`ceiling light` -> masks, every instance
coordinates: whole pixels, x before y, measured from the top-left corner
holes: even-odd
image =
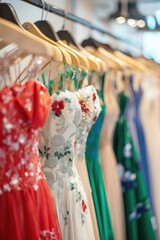
[[[156,21],[155,17],[151,16],[147,16],[146,19],[147,26],[150,30],[154,30],[156,27]]]
[[[144,20],[138,20],[137,22],[137,26],[140,28],[144,28],[146,24]]]
[[[122,16],[120,16],[116,18],[116,22],[119,24],[121,24],[125,23],[126,19]]]
[[[160,10],[157,10],[155,13],[156,19],[159,26],[160,24]]]
[[[132,27],[136,27],[137,25],[137,21],[133,19],[128,19],[127,21],[128,25]]]

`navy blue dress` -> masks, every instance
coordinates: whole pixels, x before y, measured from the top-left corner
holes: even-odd
[[[138,91],[135,91],[132,84],[131,83],[131,88],[133,101],[134,107],[134,113],[133,120],[135,124],[136,131],[138,140],[139,148],[140,159],[142,168],[146,183],[148,192],[150,198],[151,204],[152,202],[151,185],[150,180],[150,176],[148,162],[148,156],[146,144],[143,127],[141,121],[140,117],[139,112],[140,103],[142,98],[143,92],[141,88],[140,87]]]

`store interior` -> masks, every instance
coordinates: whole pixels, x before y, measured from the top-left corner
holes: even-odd
[[[160,137],[160,0],[19,0],[0,0],[0,240],[160,240]]]

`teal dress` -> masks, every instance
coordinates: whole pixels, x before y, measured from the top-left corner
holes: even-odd
[[[117,160],[118,163],[123,193],[124,204],[125,210],[126,228],[127,232],[127,240],[154,240],[156,239],[154,230],[153,229],[151,221],[152,217],[149,198],[148,197],[145,183],[143,175],[140,164],[139,158],[129,131],[128,125],[125,113],[126,107],[129,99],[127,95],[123,92],[118,95],[118,99],[120,108],[120,113],[119,117],[115,131],[113,145]]]
[[[100,136],[101,130],[106,113],[106,107],[104,103],[103,94],[103,88],[105,76],[103,73],[100,80],[99,80],[101,84],[101,88],[98,88],[97,92],[99,96],[102,103],[102,109],[100,114],[96,122],[92,127],[90,132],[88,136],[85,156],[91,188],[92,188],[92,192],[95,209],[97,220],[99,232],[100,239],[103,240],[113,240],[114,236],[112,226],[109,209],[108,206],[107,199],[102,171],[99,158],[99,150]]]

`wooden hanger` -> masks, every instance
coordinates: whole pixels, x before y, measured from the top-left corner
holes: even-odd
[[[147,59],[144,57],[137,57],[139,58],[134,58],[138,61],[139,61],[144,64],[148,67],[151,68],[156,71],[159,71],[160,65],[152,60],[151,59]]]
[[[96,56],[106,61],[107,59],[108,61],[106,63],[108,67],[108,68],[115,69],[120,69],[128,67],[126,66],[128,65],[124,62],[120,60],[116,57],[110,52],[109,52],[102,47],[101,46],[98,42],[91,38],[90,38],[88,39],[87,39],[82,42],[82,46],[83,46],[90,52]]]
[[[40,32],[45,36],[52,41],[52,43],[67,51],[71,56],[72,60],[72,64],[79,67],[80,65],[80,61],[77,55],[71,51],[60,45],[58,41],[59,41],[59,38],[57,34],[54,29],[50,23],[51,22],[49,22],[45,20],[39,20],[34,23],[35,26],[36,24],[37,30],[38,28]]]
[[[4,41],[0,40],[0,49],[2,49],[6,47],[6,43]]]
[[[23,27],[28,31],[39,38],[44,40],[54,46],[55,46],[60,49],[63,55],[63,62],[64,60],[67,64],[71,65],[72,63],[74,66],[78,66],[80,65],[78,57],[73,53],[67,50],[61,46],[59,44],[43,34],[36,25],[30,22],[27,22],[23,24]],[[69,53],[70,59],[68,59],[68,55]],[[68,53],[67,55],[66,52]]]
[[[0,19],[0,36],[4,43],[8,44],[13,43],[17,44],[19,48],[20,48],[27,52],[28,54],[33,53],[39,56],[42,56],[51,58],[56,61],[62,61],[62,55],[59,49],[51,45],[35,36],[31,34],[17,26],[13,23],[1,18]]]
[[[30,22],[27,22],[22,25],[24,29],[28,31],[30,33],[45,41],[49,44],[50,44],[55,47],[59,49],[61,51],[63,59],[62,61],[67,64],[70,65],[72,64],[72,60],[70,54],[66,51],[64,51],[66,50],[59,47],[59,46],[55,44],[43,34],[39,30],[36,26],[36,25]]]
[[[72,35],[68,30],[61,30],[57,32],[57,34],[60,40],[65,41],[66,41],[68,45],[73,46],[77,49],[80,50],[80,45],[78,44],[77,43],[73,36]]]
[[[99,63],[100,62],[97,62],[95,57],[89,53],[83,48],[82,47],[81,45],[77,44],[77,43],[72,34],[67,30],[61,30],[57,32],[57,34],[60,39],[61,40],[67,42],[68,45],[76,49],[77,50],[78,50],[87,57],[87,58],[89,62],[90,68],[91,70],[100,71],[101,67]]]
[[[109,56],[105,53],[101,51],[100,52],[100,48],[96,49],[90,46],[84,48],[96,57],[100,58],[101,60],[105,61],[106,65],[107,68],[110,69],[114,69],[119,70],[117,69],[122,69],[122,65],[118,63],[116,62],[118,61],[114,61],[116,60],[111,57],[113,56]]]
[[[23,29],[23,28],[19,20],[15,10],[11,4],[7,3],[0,3],[0,17],[9,21],[21,28]],[[60,51],[56,48],[50,47],[50,52],[49,56],[50,55],[53,57],[54,54],[54,60],[57,61],[61,61],[62,59],[62,55]],[[32,39],[36,39],[38,38],[33,38],[33,36],[26,31],[24,31],[28,37],[29,35],[31,40],[32,37]],[[49,47],[50,46],[43,41],[41,41],[41,44],[48,45],[48,49]],[[25,57],[25,55],[23,52],[23,57]],[[44,56],[48,55],[46,54],[44,55],[42,56]],[[33,46],[35,46],[34,43]],[[20,43],[20,38],[19,41]],[[29,52],[30,54],[30,51]],[[27,53],[26,54],[27,56]]]
[[[99,54],[101,54],[104,56],[101,56],[102,58],[103,57],[105,56],[106,59],[108,59],[108,61],[107,65],[112,69],[114,68],[118,70],[119,68],[119,70],[128,68],[132,69],[136,71],[141,69],[132,64],[124,59],[117,57],[109,46],[105,44],[102,44],[92,38],[88,38],[90,39],[87,39],[82,42],[82,46],[86,46],[88,49],[88,45],[89,46],[95,49],[98,53],[94,52],[99,56],[100,58],[100,56]]]
[[[5,19],[13,23],[14,23],[21,28],[22,28],[22,26],[14,9],[12,5],[8,3],[1,3],[0,6],[0,17]],[[28,53],[23,51],[21,51],[21,54],[20,52],[18,56],[17,54],[17,59],[21,60],[22,59],[26,57],[27,57]],[[4,48],[6,45],[5,43],[1,41],[1,45],[0,48]]]
[[[58,44],[68,50],[72,52],[78,57],[80,64],[81,67],[87,69],[89,69],[89,64],[87,58],[81,54],[81,53],[69,46],[63,42],[59,40],[58,39],[57,44]],[[49,22],[47,21],[42,21],[40,22],[42,23],[37,25],[37,22],[35,23],[38,27],[42,33],[48,37],[51,37],[53,31],[54,35],[53,36],[55,40],[55,32],[53,28]],[[51,38],[52,40],[54,39],[52,38]],[[46,30],[47,27],[47,32]],[[39,24],[39,21],[38,22]]]
[[[98,45],[93,41],[92,40],[91,38],[84,40],[81,44],[81,45],[83,48],[84,49],[91,54],[91,51],[86,50],[91,48],[89,47],[93,47],[93,49],[98,49]],[[93,54],[92,55],[98,60],[96,61],[100,62],[101,67],[101,71],[104,72],[106,71],[106,58],[105,61],[98,57]]]
[[[143,72],[147,72],[145,71],[149,72],[151,71],[152,73],[151,69],[148,69],[144,64],[139,62],[133,58],[128,56],[123,53],[119,51],[114,51],[114,54],[121,59],[125,61],[129,64],[130,64],[136,69]]]
[[[11,4],[9,3],[0,3],[0,18],[3,18],[11,22],[16,24],[18,26],[22,28],[22,26],[19,20],[15,10]]]
[[[95,48],[93,49],[97,49],[101,46],[96,42],[93,40],[95,39],[89,38],[84,40],[83,40],[81,44],[83,47],[88,47],[89,46]]]
[[[126,61],[126,59],[121,58],[115,55],[111,48],[110,47],[108,51],[108,45],[106,46],[102,46],[104,45],[100,43],[91,38],[89,38],[82,43],[83,46],[86,46],[87,49],[90,48],[89,51],[94,52],[95,55],[105,60],[105,59],[109,60],[107,62],[107,66],[109,67],[109,71],[115,71],[116,76],[116,81],[118,84],[118,89],[120,85],[120,89],[123,88],[126,90],[128,89],[129,80],[129,76],[133,73],[132,72],[142,71],[141,68],[138,67],[134,65],[130,62]],[[125,77],[125,82],[124,80]],[[89,48],[88,46],[89,44]]]
[[[99,46],[98,51],[108,58],[108,59],[112,61],[116,64],[117,64],[117,67],[119,64],[119,68],[124,69],[128,67],[128,66],[125,61],[123,61],[120,59],[116,57],[115,56],[115,55],[110,52],[106,50],[102,47],[100,47]]]

